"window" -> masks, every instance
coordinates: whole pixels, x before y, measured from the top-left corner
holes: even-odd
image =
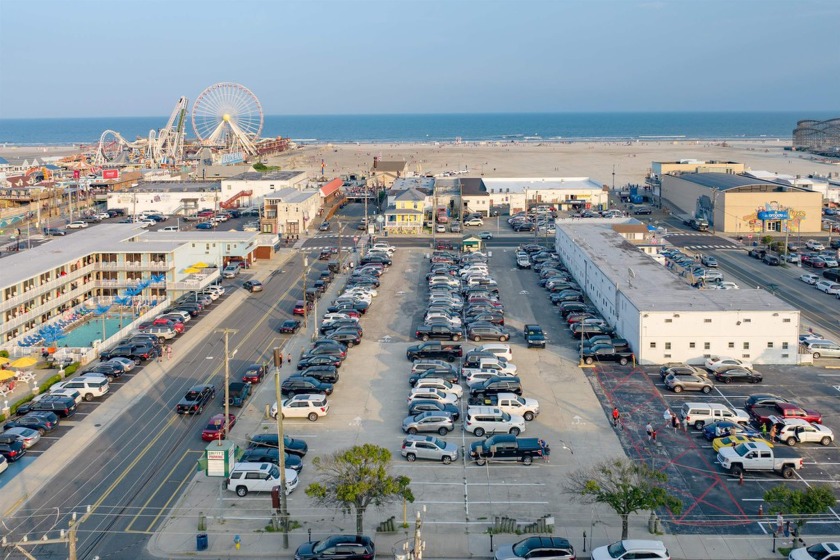
[[[748,342],[744,342],[743,344],[743,348],[744,350],[748,350],[750,347],[750,343]]]
[[[710,342],[704,342],[704,350],[710,350]]]
[[[750,318],[747,318],[743,319],[744,324],[745,323],[747,323],[751,322],[751,319]]]
[[[751,358],[750,357],[750,354],[742,354],[742,358],[747,359]]]
[[[712,321],[713,320],[709,318],[705,318],[707,319],[704,319],[704,323],[711,323]]]
[[[695,342],[690,342],[689,345],[689,347],[693,349],[696,345]]]
[[[791,319],[789,318],[784,318],[783,321],[783,323],[790,323],[791,321]]]
[[[672,319],[668,318],[666,320],[665,318],[665,323],[671,323],[673,322]]]
[[[728,344],[728,348],[733,348],[735,347],[735,343],[733,342],[729,342]]]
[[[656,348],[656,342],[650,342],[650,348]]]
[[[669,342],[665,342],[665,348],[666,350],[670,350],[671,348],[671,343]]]
[[[784,350],[788,350],[789,348],[789,343],[787,342],[783,342],[782,345],[782,349]]]
[[[772,349],[774,347],[774,343],[772,342],[768,342],[767,344],[767,348]]]

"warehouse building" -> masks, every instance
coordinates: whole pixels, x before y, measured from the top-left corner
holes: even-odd
[[[658,364],[668,362],[700,363],[712,355],[733,357],[760,364],[798,364],[799,310],[764,290],[756,289],[722,290],[701,290],[693,288],[631,243],[609,224],[590,224],[583,222],[558,224],[555,240],[558,253],[570,272],[608,324],[615,328],[619,336],[628,340],[639,364]]]
[[[669,201],[684,213],[706,219],[714,232],[735,235],[759,234],[779,232],[802,233],[819,233],[821,229],[821,220],[823,197],[821,193],[790,184],[760,179],[746,175],[723,173],[684,173],[677,175],[664,175],[661,179],[661,196]]]

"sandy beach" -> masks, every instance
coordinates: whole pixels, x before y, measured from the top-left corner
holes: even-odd
[[[383,160],[406,160],[409,164],[408,171],[420,174],[466,171],[463,176],[510,177],[590,177],[607,185],[623,185],[629,183],[642,183],[653,161],[672,161],[688,159],[744,162],[749,169],[804,176],[811,174],[840,176],[840,166],[815,161],[809,154],[785,151],[783,140],[763,141],[725,142],[677,141],[618,143],[577,142],[571,143],[488,143],[438,144],[431,143],[306,145],[286,153],[270,157],[265,163],[288,169],[307,170],[313,178],[321,175],[321,161],[325,163],[325,176],[332,177],[352,173],[367,174],[376,155]],[[48,156],[65,156],[76,152],[77,147],[24,147],[2,146],[0,155],[12,161]]]

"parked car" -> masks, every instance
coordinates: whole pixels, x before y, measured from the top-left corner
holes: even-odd
[[[456,404],[444,402],[439,400],[425,399],[421,399],[417,398],[409,403],[408,414],[413,416],[426,411],[442,411],[450,415],[454,422],[460,418],[460,410]]]
[[[299,330],[301,326],[301,321],[297,320],[290,319],[283,322],[279,327],[278,331],[283,334],[295,334]]]
[[[541,536],[533,536],[509,545],[500,545],[494,556],[494,560],[536,560],[540,559],[551,560],[575,560],[576,556],[573,547],[567,539],[561,537]]]
[[[26,448],[24,442],[19,438],[17,436],[11,435],[0,434],[0,454],[7,462],[14,462],[23,457],[26,453]]]
[[[277,433],[261,433],[252,435],[248,441],[249,448],[262,448],[279,449]],[[299,457],[304,457],[308,450],[308,446],[304,440],[284,436],[284,448],[287,453],[295,455]]]
[[[454,430],[454,423],[451,417],[448,413],[440,411],[426,411],[413,416],[409,416],[403,420],[402,425],[403,432],[413,435],[422,432],[436,432],[443,436],[447,435],[450,431]]]
[[[457,460],[459,454],[458,447],[455,443],[447,442],[436,437],[430,436],[409,435],[403,441],[401,448],[401,455],[411,462],[417,459],[425,459],[429,460],[440,461],[445,464],[449,464],[453,461]]]
[[[226,439],[225,418],[224,414],[216,414],[209,419],[208,423],[202,432],[202,440],[207,441],[218,441],[216,440]],[[236,417],[233,413],[228,415],[229,424],[229,428],[233,428],[236,421]]]
[[[711,356],[705,360],[705,368],[713,372],[725,367],[734,366],[738,366],[750,369],[752,368],[752,363],[739,359],[722,356]]]
[[[329,403],[325,395],[321,394],[296,394],[290,398],[282,401],[282,418],[306,418],[313,422],[326,415],[329,411]],[[276,401],[270,409],[270,414],[272,418],[277,418],[278,406]]]
[[[609,545],[600,547],[593,550],[591,556],[591,560],[626,560],[643,558],[653,560],[670,560],[671,558],[667,549],[661,541],[649,540],[637,540],[622,540]]]
[[[24,427],[36,430],[42,435],[55,429],[59,425],[60,420],[57,414],[49,411],[33,411],[8,422],[4,425],[4,429],[8,429],[16,427]]]
[[[715,371],[714,376],[716,381],[726,383],[736,382],[759,383],[763,381],[763,375],[759,372],[738,366],[730,366],[719,368]]]
[[[82,229],[87,228],[89,224],[87,222],[79,220],[80,221],[74,221],[67,224],[66,227],[68,229]]]
[[[292,376],[283,381],[281,385],[281,394],[291,396],[305,394],[317,394],[330,395],[333,391],[333,384],[322,383],[315,379],[310,377]]]
[[[200,385],[190,388],[176,406],[176,412],[179,414],[201,414],[206,406],[215,398],[216,390],[214,386],[210,385]]]
[[[243,288],[252,293],[257,292],[263,292],[263,285],[260,281],[256,280],[250,280],[243,283]]]
[[[691,374],[687,375],[678,375],[670,374],[665,380],[665,386],[669,389],[676,393],[687,391],[700,391],[704,393],[709,393],[714,388],[714,384],[711,379],[704,375]]]
[[[247,448],[238,462],[247,463],[271,463],[279,466],[279,449],[262,447]],[[287,451],[284,455],[285,467],[293,470],[299,473],[303,468],[303,464],[301,458],[297,455],[289,454]]]
[[[319,541],[307,542],[299,546],[294,555],[295,560],[373,560],[375,556],[375,546],[373,541],[369,536],[342,534],[331,536]]]

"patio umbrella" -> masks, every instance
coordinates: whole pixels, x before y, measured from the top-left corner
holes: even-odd
[[[0,365],[9,363],[10,361],[10,359],[9,358],[4,356],[0,356]]]
[[[15,372],[11,370],[0,370],[0,382],[2,382],[15,377]]]
[[[16,368],[24,368],[29,367],[36,364],[39,360],[32,356],[27,356],[18,359],[10,363],[10,366]]]
[[[187,274],[194,274],[200,272],[200,269],[192,267],[191,267],[184,269],[184,271],[183,272]]]
[[[200,269],[206,268],[209,266],[208,264],[201,261],[190,266],[193,268]]]

